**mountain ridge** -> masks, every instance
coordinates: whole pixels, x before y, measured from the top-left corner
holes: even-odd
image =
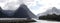
[[[43,13],[39,13],[38,16],[41,16],[49,14],[54,14],[52,13],[59,15],[60,15],[60,9],[55,8],[57,7],[52,7],[54,8],[49,9],[45,12]]]

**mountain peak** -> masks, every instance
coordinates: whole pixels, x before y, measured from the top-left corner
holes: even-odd
[[[57,8],[55,7],[53,7],[52,10],[52,12],[58,12]]]
[[[54,9],[58,9],[55,7],[51,8]]]
[[[44,15],[51,14],[55,14],[60,15],[60,9],[55,8],[57,7],[52,7],[52,8],[47,10],[46,12],[39,14],[37,15]]]
[[[36,17],[28,8],[25,4],[21,4],[14,14],[14,17],[26,18],[35,18]]]
[[[26,6],[24,3],[19,6],[21,7],[22,6]]]

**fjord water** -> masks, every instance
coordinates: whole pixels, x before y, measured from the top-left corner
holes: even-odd
[[[30,23],[60,23],[60,22],[56,21],[52,21],[42,20],[35,20],[38,22],[27,22]]]

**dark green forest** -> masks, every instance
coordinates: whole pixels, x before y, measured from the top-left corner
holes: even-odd
[[[60,15],[52,14],[53,15],[50,14],[46,14],[48,15],[40,16],[39,19],[48,20],[53,20],[60,21]]]

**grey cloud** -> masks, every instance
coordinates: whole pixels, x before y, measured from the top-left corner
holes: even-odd
[[[0,0],[0,2],[5,2],[9,0],[7,0]]]

